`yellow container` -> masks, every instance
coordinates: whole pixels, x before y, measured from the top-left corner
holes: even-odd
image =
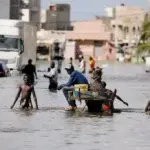
[[[88,90],[88,84],[76,84],[78,85],[74,85],[75,89],[75,91],[80,91],[82,93],[86,93]]]

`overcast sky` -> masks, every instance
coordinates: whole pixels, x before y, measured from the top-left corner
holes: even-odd
[[[42,8],[48,8],[50,2],[55,3],[69,3],[71,6],[71,20],[84,20],[94,18],[95,15],[104,15],[104,9],[107,7],[113,7],[120,4],[123,0],[42,0]],[[147,10],[148,8],[148,0],[124,0],[124,2],[127,6],[128,5],[140,6]]]

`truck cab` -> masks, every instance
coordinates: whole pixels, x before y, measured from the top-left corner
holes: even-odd
[[[36,27],[27,22],[22,21],[18,20],[0,19],[0,61],[6,62],[5,63],[10,70],[20,70],[28,61],[28,59],[32,59],[34,64],[36,63],[36,41],[37,37],[36,36],[36,31],[37,31]]]
[[[11,70],[15,69],[16,70],[19,66],[20,60],[20,56],[24,51],[24,45],[23,41],[20,37],[14,36],[10,36],[0,35],[0,61],[2,61],[6,63],[8,68]]]

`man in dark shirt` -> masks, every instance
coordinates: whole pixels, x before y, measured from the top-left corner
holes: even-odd
[[[34,76],[35,76],[37,80],[37,76],[36,69],[35,65],[32,64],[32,59],[30,59],[29,58],[28,63],[25,67],[23,71],[28,77],[30,80],[31,84],[34,84]]]
[[[70,67],[69,68],[65,68],[67,72],[70,76],[70,78],[68,82],[65,84],[61,84],[63,85],[58,86],[58,90],[61,90],[63,87],[63,93],[65,97],[68,102],[68,104],[71,106],[67,109],[65,109],[69,111],[70,110],[76,110],[77,106],[76,108],[76,104],[75,101],[69,101],[68,94],[69,91],[73,91],[74,89],[74,87],[73,86],[77,84],[88,84],[88,81],[83,74],[79,72],[74,70],[74,68]]]

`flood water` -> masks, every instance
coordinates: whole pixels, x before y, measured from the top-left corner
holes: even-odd
[[[2,150],[74,150],[135,150],[150,150],[150,116],[145,115],[144,108],[147,102],[150,98],[150,74],[146,74],[144,71],[144,66],[130,65],[111,65],[104,69],[104,80],[107,81],[108,87],[113,90],[114,88],[118,88],[118,93],[123,99],[129,103],[129,107],[124,106],[124,105],[116,100],[115,106],[118,108],[124,108],[124,111],[120,114],[115,114],[111,117],[102,117],[98,115],[88,114],[87,112],[80,110],[76,112],[67,112],[63,109],[67,104],[63,96],[61,91],[57,93],[51,93],[47,90],[48,84],[48,80],[42,77],[43,73],[38,73],[39,78],[35,87],[38,99],[40,110],[26,111],[21,111],[16,104],[15,110],[10,110],[10,107],[15,97],[17,90],[17,86],[21,83],[22,77],[13,75],[10,77],[0,79],[0,146]],[[68,74],[64,73],[59,78],[59,82],[63,83],[68,80]]]

